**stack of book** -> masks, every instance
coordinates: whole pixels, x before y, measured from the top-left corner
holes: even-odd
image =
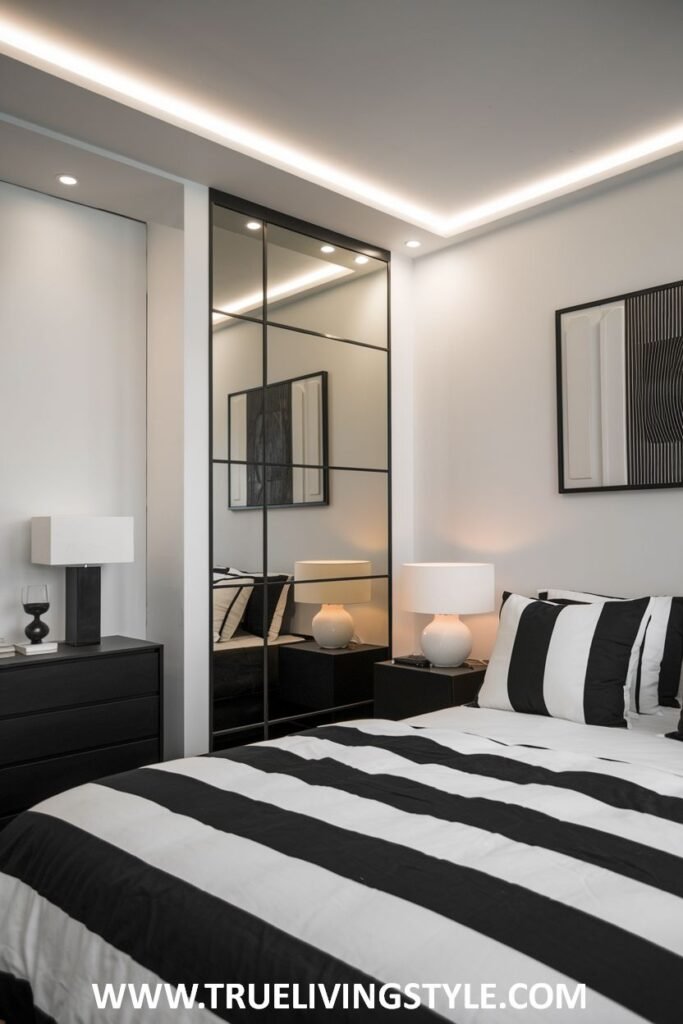
[[[3,658],[15,655],[15,645],[4,638],[0,638],[0,658]]]
[[[56,653],[58,650],[58,642],[46,642],[44,641],[38,644],[32,644],[28,642],[14,645],[14,651],[19,654],[24,655],[42,655]]]

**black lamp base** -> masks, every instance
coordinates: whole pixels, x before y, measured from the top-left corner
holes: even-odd
[[[66,612],[65,643],[72,646],[83,646],[100,644],[101,638],[101,566],[67,566],[66,571]]]

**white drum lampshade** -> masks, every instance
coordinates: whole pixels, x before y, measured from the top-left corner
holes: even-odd
[[[434,615],[433,621],[423,631],[421,641],[424,655],[435,667],[454,667],[462,664],[471,653],[472,641],[470,630],[459,618],[459,614],[475,614],[489,612],[494,608],[494,566],[489,563],[409,563],[402,567],[402,604],[407,610]]]
[[[321,604],[321,609],[313,618],[312,628],[314,638],[321,648],[338,649],[347,646],[352,639],[354,630],[353,619],[344,606],[348,604],[362,604],[371,601],[371,563],[367,561],[343,560],[320,560],[316,561],[296,561],[295,566],[294,600],[298,603]]]
[[[65,642],[73,646],[93,645],[100,643],[101,615],[101,564],[134,562],[134,517],[88,516],[48,516],[33,518],[31,522],[32,563],[37,564],[66,566],[66,607]]]

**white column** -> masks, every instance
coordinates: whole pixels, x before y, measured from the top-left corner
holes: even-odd
[[[414,381],[415,331],[413,293],[413,262],[406,258],[392,256],[391,269],[392,290],[391,294],[392,426],[392,478],[393,488],[392,503],[394,596],[393,619],[393,654],[409,654],[419,648],[419,630],[415,615],[400,609],[400,566],[414,560],[414,503]]]
[[[209,578],[209,429],[208,414],[209,378],[209,208],[207,187],[188,182],[184,187],[184,540],[184,750],[186,756],[207,752],[209,744],[209,613],[210,601]]]

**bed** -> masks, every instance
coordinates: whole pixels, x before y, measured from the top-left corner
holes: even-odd
[[[153,1021],[280,1020],[293,1013],[308,1021],[387,1019],[514,1022],[584,1019],[594,1024],[680,1024],[683,931],[683,746],[660,735],[676,727],[679,711],[642,718],[635,729],[619,730],[485,708],[462,707],[403,722],[366,720],[323,727],[279,740],[144,768],[63,793],[16,819],[0,839],[0,1016],[10,1024]],[[119,1009],[96,1009],[92,985],[168,985],[167,994],[197,985],[193,1010],[171,1010],[162,998],[156,1010],[136,1009],[127,995]],[[522,1012],[509,1004],[510,993],[561,985],[573,993],[578,984],[586,984],[584,1016],[566,1005]],[[381,1005],[325,1009],[322,994],[375,991],[390,983],[404,988],[400,1013]],[[284,1012],[253,1009],[246,996],[274,982],[296,983],[300,1009]],[[492,986],[495,1009],[481,1009],[481,986]],[[223,982],[245,986],[244,1009],[237,990],[217,988]],[[421,1005],[408,1005],[416,984]]]

